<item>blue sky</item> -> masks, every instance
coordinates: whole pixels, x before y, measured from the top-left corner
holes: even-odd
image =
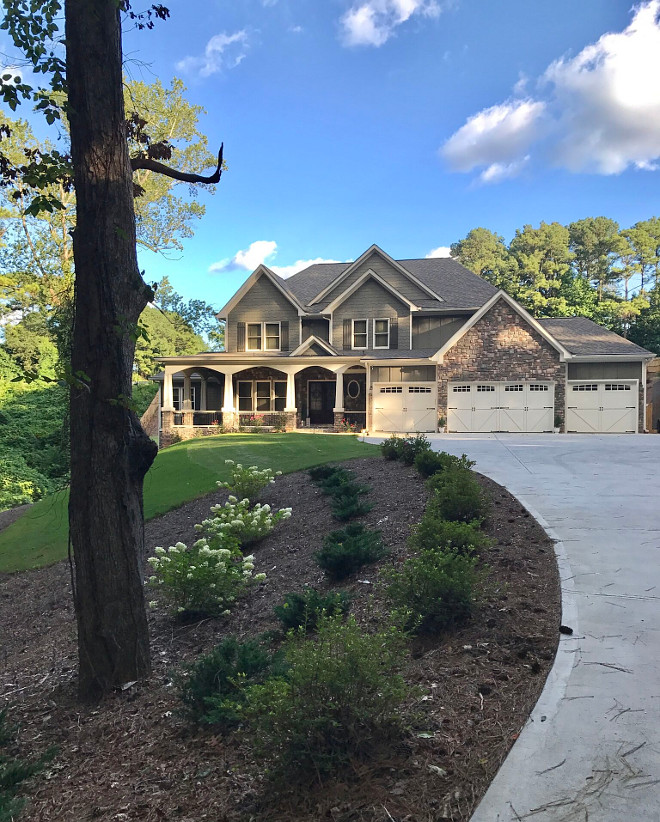
[[[203,196],[208,211],[177,260],[143,253],[140,260],[150,282],[167,274],[177,292],[221,306],[260,261],[287,275],[303,260],[352,260],[375,241],[395,258],[422,257],[459,239],[475,226],[484,226],[510,239],[517,227],[542,220],[563,222],[604,213],[626,226],[657,213],[660,143],[660,0],[647,0],[634,6],[619,0],[553,0],[552,4],[517,0],[273,0],[171,0],[171,18],[151,31],[127,32],[124,43],[130,73],[139,80],[183,78],[189,99],[208,110],[202,126],[214,148],[224,141],[228,168],[214,197]]]

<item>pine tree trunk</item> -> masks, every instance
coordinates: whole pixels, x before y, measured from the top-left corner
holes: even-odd
[[[96,698],[109,690],[150,674],[150,656],[142,576],[144,545],[142,481],[155,456],[156,448],[125,403],[131,394],[131,376],[137,319],[152,294],[140,277],[136,254],[132,178],[125,133],[122,81],[121,30],[117,0],[66,0],[66,63],[71,141],[77,203],[77,221],[74,235],[75,287],[72,371],[85,384],[71,389],[71,488],[69,520],[75,567],[75,607],[78,629],[79,669],[79,694],[82,699]]]

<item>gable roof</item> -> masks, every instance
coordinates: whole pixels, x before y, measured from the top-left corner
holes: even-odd
[[[338,354],[337,350],[328,342],[312,334],[305,340],[293,351],[288,355],[292,357],[303,355],[302,354],[314,346],[321,347],[328,355],[337,356]]]
[[[436,354],[433,359],[441,363],[446,352],[450,349],[500,300],[504,301],[517,313],[559,353],[561,362],[571,358],[571,352],[562,345],[558,340],[521,306],[503,290],[499,290],[476,312],[447,341]]]
[[[229,313],[257,281],[262,276],[266,276],[272,283],[294,307],[300,314],[304,313],[301,305],[291,290],[286,280],[278,276],[265,265],[260,264],[250,276],[245,281],[238,290],[220,311],[215,315],[220,319],[226,319]]]
[[[476,310],[496,293],[498,289],[451,258],[429,258],[427,259],[409,259],[394,261],[428,289],[442,297],[442,302],[432,297],[418,303],[420,310]],[[301,305],[308,306],[314,298],[330,287],[346,273],[347,269],[355,264],[343,263],[313,264],[287,279],[286,284]],[[330,300],[323,300],[314,304],[314,310],[320,314],[327,306]]]
[[[360,288],[360,286],[368,280],[373,280],[403,304],[408,306],[412,310],[416,310],[416,304],[411,301],[397,290],[397,289],[373,271],[370,269],[365,272],[350,286],[339,294],[326,308],[327,312],[332,312],[341,304]]]
[[[630,341],[584,317],[544,318],[537,321],[544,328],[574,356],[626,355],[641,358],[650,358],[654,356],[652,353]]]

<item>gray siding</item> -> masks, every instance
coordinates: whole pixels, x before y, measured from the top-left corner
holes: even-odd
[[[410,350],[410,313],[407,306],[402,303],[378,283],[373,280],[368,280],[338,307],[333,314],[333,324],[332,345],[339,350],[343,350],[343,319],[368,319],[368,348],[373,348],[373,319],[398,317],[398,350]]]
[[[360,278],[366,271],[371,270],[412,302],[434,299],[376,254],[373,254],[364,262],[347,278],[337,287],[325,296],[319,305],[327,305],[334,300]]]
[[[568,362],[568,380],[610,379],[642,379],[642,366],[640,362],[623,362],[619,363],[599,362],[587,363],[589,362],[573,363]]]
[[[289,349],[294,350],[300,343],[300,334],[299,319],[297,311],[286,298],[263,274],[229,314],[226,326],[226,339],[225,343],[227,352],[236,352],[238,322],[289,322]]]
[[[452,337],[455,332],[463,326],[468,319],[468,316],[421,316],[413,315],[413,349],[439,349]]]
[[[303,318],[302,323],[302,340],[303,342],[311,336],[313,335],[325,341],[329,341],[329,324],[328,320],[320,319],[311,319]]]

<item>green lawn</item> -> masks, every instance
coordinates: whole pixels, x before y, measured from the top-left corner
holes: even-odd
[[[225,459],[232,459],[245,465],[255,465],[289,473],[327,462],[380,454],[377,446],[359,442],[354,437],[288,433],[284,434],[235,434],[189,440],[161,451],[145,479],[144,492],[145,518],[149,519],[214,490],[216,481],[229,478]],[[60,492],[38,502],[17,521],[0,533],[0,572],[11,572],[46,566],[66,558],[67,549],[67,512],[68,492]]]

